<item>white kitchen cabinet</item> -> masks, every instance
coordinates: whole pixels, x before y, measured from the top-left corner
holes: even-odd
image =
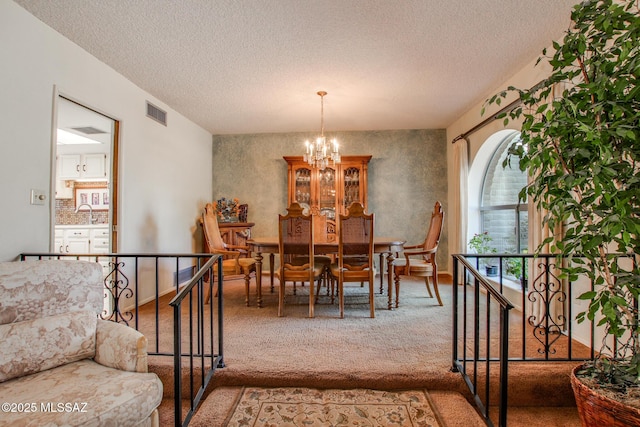
[[[63,254],[72,253],[70,254],[85,253],[89,253],[89,230],[86,228],[77,228],[62,228],[62,239],[56,236],[56,251]],[[59,231],[56,228],[56,233]]]
[[[55,252],[63,254],[85,254],[89,253],[94,254],[109,253],[109,231],[108,226],[89,227],[75,226],[56,226],[55,231]]]
[[[72,199],[74,195],[74,187],[72,182],[67,180],[63,180],[57,179],[56,182],[56,186],[55,199]]]
[[[87,179],[103,179],[108,178],[108,168],[107,155],[103,153],[92,153],[88,154],[62,154],[58,156],[58,180]]]
[[[101,227],[99,228],[94,228],[90,229],[89,251],[93,254],[98,254],[109,253],[109,231],[108,227]]]
[[[64,253],[64,229],[57,227],[56,226],[54,237],[55,235],[54,242],[54,251],[57,253]]]

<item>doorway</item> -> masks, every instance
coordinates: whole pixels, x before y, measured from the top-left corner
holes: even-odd
[[[54,174],[53,178],[55,191],[53,228],[54,232],[52,252],[63,254],[93,254],[110,253],[117,249],[117,186],[119,121],[59,94],[56,98],[56,125],[53,151],[55,158]]]

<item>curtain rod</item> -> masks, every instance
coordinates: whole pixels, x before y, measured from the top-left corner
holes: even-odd
[[[482,128],[493,121],[498,119],[500,115],[513,109],[523,101],[519,98],[506,106],[490,117],[489,117],[473,127],[466,132],[459,135],[452,140],[452,144],[462,139],[466,139],[467,136]],[[535,92],[542,88],[547,84],[547,80],[542,80],[535,85],[529,89],[529,92]]]
[[[484,127],[490,123],[498,119],[500,115],[513,109],[521,103],[521,99],[517,99],[501,109],[492,116],[487,118],[473,127],[468,131],[463,133],[456,137],[452,140],[452,144],[460,140],[464,139],[471,134]]]

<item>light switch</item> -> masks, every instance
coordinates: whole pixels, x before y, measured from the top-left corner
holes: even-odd
[[[45,191],[41,190],[31,189],[31,196],[30,200],[32,205],[43,205],[45,204],[46,196]]]

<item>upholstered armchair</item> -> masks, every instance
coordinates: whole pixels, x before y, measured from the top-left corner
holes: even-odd
[[[443,305],[438,288],[438,273],[436,257],[444,221],[444,212],[439,201],[436,201],[425,240],[422,244],[410,246],[404,246],[404,252],[402,256],[393,261],[392,271],[394,276],[395,289],[396,295],[395,307],[398,308],[399,304],[400,284],[400,277],[404,275],[424,278],[426,287],[430,297],[433,297],[429,283],[429,278],[432,278],[435,293],[439,306]]]
[[[46,261],[0,262],[0,401],[4,404],[0,422],[7,425],[60,426],[157,426],[159,422],[157,408],[162,402],[163,384],[155,374],[147,372],[147,340],[141,333],[125,325],[98,318],[103,309],[104,292],[101,266],[97,262],[54,260]]]

